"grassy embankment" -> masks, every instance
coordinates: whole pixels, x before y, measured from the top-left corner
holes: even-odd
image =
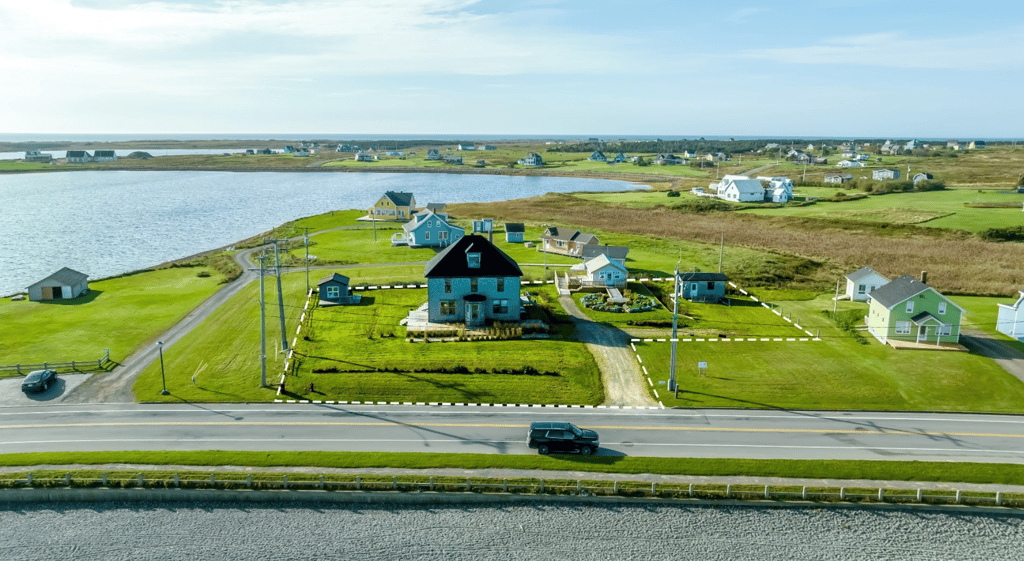
[[[147,271],[111,279],[90,282],[89,294],[73,300],[49,302],[0,300],[0,353],[4,364],[54,362],[99,358],[109,347],[112,361],[120,361],[176,323],[217,290],[222,277],[218,272],[206,267],[181,267]]]
[[[271,468],[283,466],[303,466],[315,468],[355,468],[400,467],[410,469],[505,469],[558,470],[588,473],[623,473],[704,476],[750,476],[835,479],[956,482],[1019,485],[1024,481],[1024,466],[1017,464],[880,461],[715,459],[701,458],[659,458],[612,456],[561,456],[473,454],[321,452],[150,451],[78,452],[0,454],[0,465],[7,466],[127,464],[206,466],[244,466],[258,468]],[[56,476],[63,476],[68,470],[61,470]],[[21,474],[8,474],[5,478],[16,477]],[[147,476],[160,477],[160,471]],[[232,478],[230,473],[216,476]],[[37,477],[44,478],[46,473],[37,473]]]

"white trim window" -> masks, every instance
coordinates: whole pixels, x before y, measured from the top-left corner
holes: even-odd
[[[897,321],[895,324],[895,334],[900,335],[907,335],[911,334],[911,321]]]
[[[862,294],[860,295],[866,294],[866,289],[867,289],[866,285],[862,284],[858,284],[858,294]]]
[[[456,302],[452,300],[441,300],[440,303],[440,315],[455,315],[456,311]]]
[[[430,239],[430,232],[429,230],[424,232],[424,237],[425,241],[429,241]]]
[[[939,302],[937,311],[939,315],[944,315],[946,312],[947,307],[946,302]]]
[[[938,336],[950,336],[952,333],[952,324],[941,324],[938,328]]]
[[[914,312],[914,301],[909,299],[906,303],[906,313],[910,314]]]
[[[340,298],[340,287],[336,285],[328,285],[326,288],[326,298]]]

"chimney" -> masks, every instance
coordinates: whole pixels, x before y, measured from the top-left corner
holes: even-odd
[[[920,279],[922,283],[927,284],[927,281],[928,275],[927,271],[922,271],[921,274],[921,279]]]

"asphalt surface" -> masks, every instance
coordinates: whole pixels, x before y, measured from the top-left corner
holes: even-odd
[[[179,405],[106,405],[0,408],[0,452],[139,450],[299,450],[522,454],[536,454],[524,443],[529,422],[544,420],[570,421],[601,434],[601,456],[893,460],[1024,463],[1024,417],[991,415],[845,412],[596,409],[570,408],[306,404],[203,405],[183,403]],[[572,469],[573,457],[568,458],[565,469]]]
[[[8,378],[0,379],[0,407],[10,407],[40,405],[51,405],[61,403],[78,387],[93,375],[84,374],[58,374],[57,382],[44,392],[28,393],[21,391],[21,387],[24,377]]]
[[[1024,353],[983,332],[975,330],[967,330],[961,337],[961,343],[967,347],[973,352],[981,356],[993,359],[999,366],[1012,375],[1024,382]]]

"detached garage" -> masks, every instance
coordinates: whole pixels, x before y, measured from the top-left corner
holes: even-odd
[[[29,301],[45,301],[73,299],[88,291],[88,276],[72,269],[65,267],[44,279],[33,284],[28,287]]]

